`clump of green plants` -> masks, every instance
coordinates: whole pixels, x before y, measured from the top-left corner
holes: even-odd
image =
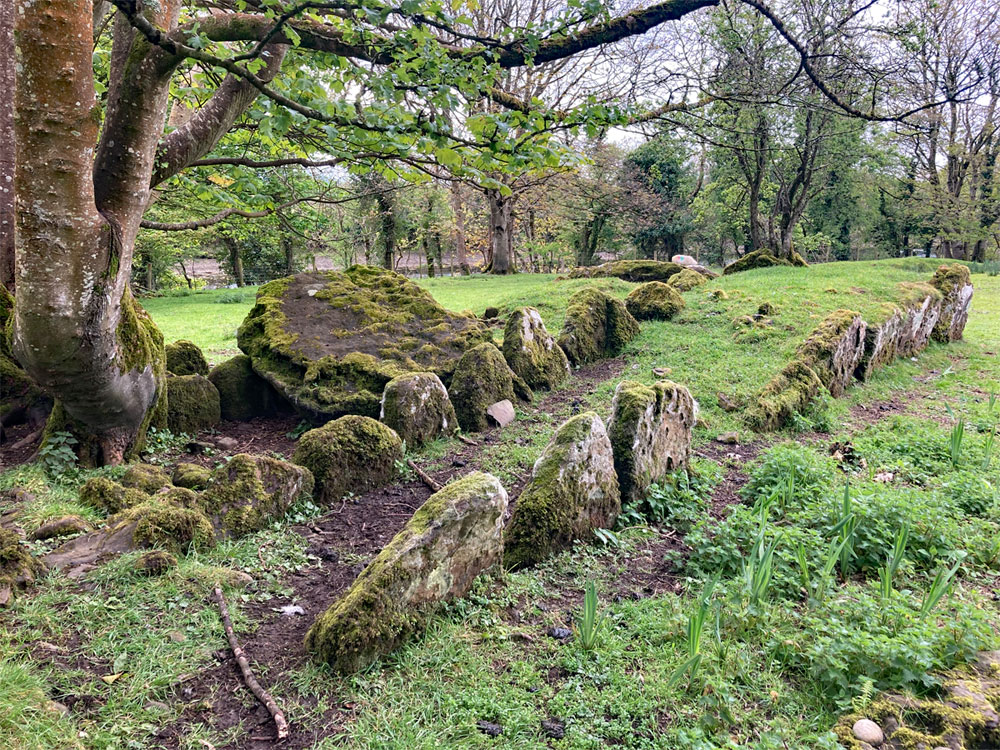
[[[964,514],[979,517],[985,517],[995,510],[997,499],[997,490],[986,476],[974,471],[962,470],[947,474],[936,484],[936,488],[947,501]]]
[[[755,502],[765,497],[775,496],[779,501],[774,507],[783,513],[792,508],[813,502],[828,492],[833,483],[835,468],[832,460],[805,446],[794,443],[784,443],[767,450],[754,466],[749,479],[742,492],[744,498]]]
[[[152,463],[158,463],[157,459],[172,451],[182,447],[191,440],[191,436],[186,433],[174,433],[168,429],[151,426],[147,432],[143,454],[145,460]]]
[[[51,479],[60,480],[74,477],[77,472],[78,457],[73,446],[77,445],[78,441],[71,433],[64,431],[58,431],[48,434],[39,452],[39,456],[46,473]]]
[[[596,648],[604,621],[604,615],[598,611],[598,596],[595,582],[591,580],[586,584],[582,614],[577,620],[574,627],[579,645],[586,651],[591,651]]]
[[[652,486],[640,502],[624,506],[618,522],[618,528],[650,523],[664,525],[685,533],[704,517],[711,491],[721,478],[721,467],[713,461],[695,461],[690,469],[679,469]]]
[[[873,425],[856,435],[853,441],[856,450],[866,457],[870,466],[893,471],[901,480],[920,485],[926,484],[930,478],[941,475],[953,470],[952,453],[948,436],[943,436],[941,428],[932,422],[915,418],[896,416],[884,423]]]

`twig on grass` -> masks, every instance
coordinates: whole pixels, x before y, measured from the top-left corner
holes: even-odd
[[[479,443],[474,440],[463,435],[458,433],[454,436],[462,442],[468,445],[478,447]]]
[[[215,587],[214,592],[230,647],[237,661],[245,683],[258,700],[264,705],[273,717],[277,730],[277,739],[285,739],[289,733],[289,726],[283,713],[271,695],[261,687],[251,671],[245,652],[238,644],[233,628],[227,604],[221,588]]]
[[[407,464],[411,470],[413,470],[425,485],[433,492],[439,492],[443,487],[416,465],[412,459],[407,459]]]

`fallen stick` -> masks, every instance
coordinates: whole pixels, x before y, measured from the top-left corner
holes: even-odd
[[[232,651],[240,668],[244,680],[247,686],[255,696],[267,709],[273,717],[277,730],[277,739],[283,739],[289,735],[289,728],[286,718],[270,694],[262,688],[252,673],[244,651],[237,642],[224,595],[220,587],[215,587],[214,593],[221,615],[225,631]]]
[[[442,486],[417,466],[411,459],[407,459],[407,465],[414,471],[424,484],[434,492],[439,492],[442,488]]]
[[[454,436],[465,444],[478,447],[478,442],[459,433]]]

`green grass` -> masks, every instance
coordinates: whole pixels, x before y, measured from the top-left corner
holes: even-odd
[[[201,347],[210,363],[214,365],[239,353],[236,342],[236,331],[253,305],[257,287],[246,287],[242,289],[224,289],[175,294],[161,297],[142,298],[141,304],[151,315],[162,332],[167,343],[180,339],[191,340]]]

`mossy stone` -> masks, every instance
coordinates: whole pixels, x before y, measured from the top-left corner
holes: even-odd
[[[933,340],[946,343],[961,339],[967,322],[973,291],[969,269],[965,265],[956,263],[952,265],[942,265],[936,271],[929,284],[942,294],[942,302],[941,311],[932,331]]]
[[[195,344],[188,340],[178,340],[173,343],[165,345],[166,367],[167,372],[177,375],[199,375],[206,376],[210,373],[208,363],[201,349]]]
[[[210,546],[214,541],[214,530],[208,518],[200,510],[176,506],[153,499],[145,503],[126,509],[108,520],[109,535],[113,536],[124,531],[130,539],[130,549],[159,548],[175,553],[184,553],[193,546]]]
[[[491,343],[483,343],[466,352],[459,361],[448,393],[456,412],[459,425],[467,432],[485,431],[489,426],[486,411],[489,406],[501,400],[509,400],[513,403],[519,397],[529,401],[532,397],[531,389],[510,368],[501,352]]]
[[[167,425],[172,432],[194,434],[214,426],[221,420],[221,413],[219,393],[214,384],[206,377],[199,375],[172,376],[167,379],[168,402]]]
[[[835,398],[842,397],[851,382],[864,352],[867,324],[858,313],[850,310],[840,309],[829,314],[798,348],[797,358],[810,367]]]
[[[136,572],[143,576],[152,577],[162,575],[179,564],[175,555],[162,550],[151,550],[144,553],[137,558],[133,567]]]
[[[892,304],[885,304],[877,315],[869,321],[865,332],[864,351],[854,373],[855,377],[863,382],[868,380],[874,372],[896,359],[901,328],[903,323],[904,315],[901,308]]]
[[[378,417],[384,387],[392,378],[410,372],[435,372],[447,386],[460,356],[468,349],[492,338],[489,329],[474,316],[455,313],[443,309],[428,292],[399,273],[367,266],[352,266],[344,271],[303,274],[270,282],[259,289],[256,304],[238,330],[238,346],[251,358],[254,371],[274,386],[300,413],[318,424],[349,413]]]
[[[170,485],[171,481],[170,477],[163,468],[150,464],[141,463],[130,465],[122,476],[120,482],[123,487],[136,489],[148,494],[153,494]]]
[[[563,382],[570,372],[568,359],[555,339],[548,332],[538,311],[531,307],[523,307],[516,310],[509,316],[505,326],[503,345],[503,355],[510,369],[527,383],[528,387],[551,389]]]
[[[292,458],[293,462],[309,469],[315,479],[315,496],[321,501],[328,504],[338,501],[348,493],[359,495],[389,483],[398,476],[398,463],[403,460],[402,440],[392,429],[372,418],[354,415],[349,415],[329,422],[324,426],[308,431],[301,436]]]
[[[683,270],[683,266],[669,261],[641,260],[618,260],[594,266],[577,268],[570,272],[570,278],[584,278],[613,277],[636,283],[655,281],[665,282]]]
[[[203,490],[208,486],[211,476],[211,470],[206,467],[197,464],[187,463],[178,463],[175,467],[171,478],[172,482],[176,487],[185,488],[197,491]]]
[[[815,399],[824,385],[814,370],[801,360],[794,360],[764,386],[758,393],[746,413],[746,419],[749,426],[758,431],[769,431],[776,430],[788,423],[794,414],[803,413]]]
[[[903,318],[897,341],[897,356],[911,356],[924,350],[929,342],[934,328],[941,314],[943,299],[942,293],[927,283],[902,282],[898,286],[898,300],[903,312]]]
[[[697,404],[686,387],[664,380],[649,386],[633,381],[621,381],[617,387],[612,402],[612,410],[607,429],[614,455],[614,461],[623,504],[635,503],[644,499],[650,485],[658,481],[671,471],[688,465],[690,455],[692,430],[697,419]]]
[[[573,295],[568,302],[567,313],[558,342],[572,365],[578,366],[601,359],[616,356],[639,332],[639,325],[622,301],[593,287],[583,289]]]
[[[121,484],[105,477],[91,477],[81,487],[79,493],[79,500],[84,505],[109,515],[118,513],[124,510],[147,502],[151,499],[149,493],[133,488],[126,488]]]
[[[678,273],[672,276],[667,283],[679,292],[686,292],[704,284],[709,280],[707,276],[697,271],[690,268],[684,268]]]
[[[21,544],[19,535],[10,529],[0,528],[0,606],[6,606],[13,597],[15,591],[23,589],[32,584],[42,574],[44,569],[41,563],[32,556],[26,547]]]
[[[180,487],[172,487],[169,489],[158,493],[154,496],[157,501],[178,506],[178,507],[197,508],[201,508],[201,500],[199,494],[192,489]]]
[[[445,601],[465,595],[479,574],[500,560],[502,546],[502,525],[508,502],[507,494],[497,478],[488,474],[476,472],[450,483],[426,501],[403,528],[361,573],[346,593],[314,622],[305,639],[305,646],[318,659],[326,662],[338,673],[352,673],[400,646],[411,635],[423,629],[430,615]]]
[[[685,308],[685,303],[678,290],[671,285],[663,282],[654,281],[641,284],[630,292],[625,301],[626,310],[637,320],[668,320]]]
[[[458,428],[458,420],[447,390],[435,373],[413,373],[396,377],[386,385],[381,405],[380,420],[397,433],[407,446],[420,446],[439,437],[453,434]]]
[[[216,387],[219,393],[221,415],[222,419],[233,421],[248,421],[257,417],[269,417],[281,412],[286,406],[277,391],[254,371],[250,357],[241,354],[223,362],[211,370],[207,377]]]
[[[791,259],[779,258],[768,250],[762,249],[748,253],[724,268],[722,273],[726,275],[761,268],[780,266],[787,266],[804,267],[808,265],[801,255],[793,251]]]
[[[218,538],[237,538],[260,530],[284,516],[288,509],[301,498],[310,498],[314,488],[313,474],[308,468],[271,457],[241,453],[236,455],[213,471],[209,485],[198,499],[198,505],[208,518]]]
[[[505,533],[504,567],[510,569],[533,565],[561,550],[569,548],[576,539],[591,539],[595,528],[611,528],[621,510],[621,499],[611,443],[602,421],[595,412],[586,412],[572,417],[559,427],[534,466],[530,480],[517,501],[513,515]]]

